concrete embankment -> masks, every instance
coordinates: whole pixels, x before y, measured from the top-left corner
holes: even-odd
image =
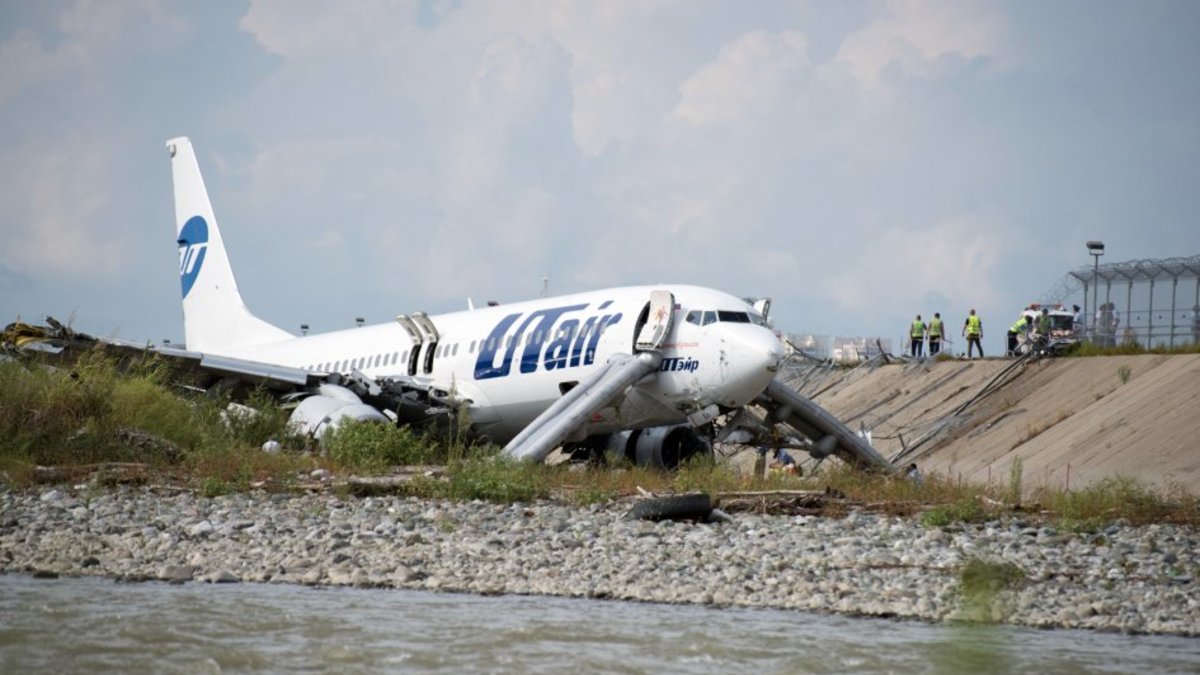
[[[873,444],[888,458],[908,448],[903,463],[916,462],[923,471],[935,471],[970,482],[1008,483],[1013,460],[1021,460],[1024,487],[1079,488],[1109,477],[1131,478],[1165,487],[1178,484],[1192,494],[1200,494],[1200,354],[1042,359],[1017,365],[1012,360],[996,359],[895,364],[832,373],[819,380],[810,380],[801,390],[851,427],[871,429]]]
[[[329,494],[296,495],[253,493],[208,499],[188,493],[165,494],[147,488],[73,491],[62,488],[34,492],[0,491],[0,570],[53,575],[94,575],[173,582],[258,582],[594,597],[658,602],[783,608],[932,620],[993,620],[1040,627],[1069,627],[1185,635],[1200,635],[1200,604],[1195,593],[1197,533],[1185,525],[1115,526],[1094,534],[1071,534],[1017,520],[927,529],[911,519],[856,513],[842,519],[739,514],[733,522],[714,524],[634,521],[625,517],[626,504],[577,508],[546,502],[506,505],[443,502],[391,497],[341,499]],[[1010,572],[992,595],[972,596],[961,594],[962,568],[973,558],[1003,564]]]

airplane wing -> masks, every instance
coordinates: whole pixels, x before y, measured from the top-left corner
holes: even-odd
[[[39,358],[55,365],[68,366],[86,353],[100,351],[127,365],[155,357],[174,369],[172,380],[185,388],[202,391],[221,386],[235,394],[260,389],[270,391],[284,401],[302,398],[293,417],[302,432],[318,439],[327,426],[335,426],[344,418],[400,421],[408,424],[451,423],[454,411],[469,400],[439,389],[421,378],[407,377],[372,378],[355,369],[350,375],[308,370],[202,353],[168,345],[145,344],[110,338],[99,338],[73,329],[47,316],[45,326],[17,322],[8,325],[0,335],[0,352],[17,359]]]

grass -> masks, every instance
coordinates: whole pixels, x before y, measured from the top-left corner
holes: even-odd
[[[970,558],[959,568],[959,591],[963,604],[964,618],[969,621],[988,622],[997,622],[1005,620],[1006,608],[998,600],[998,595],[1002,591],[1019,587],[1026,577],[1025,571],[1012,562]]]
[[[1124,364],[1118,367],[1117,372],[1118,378],[1122,384],[1127,384],[1131,376],[1132,371],[1130,366]]]
[[[324,438],[326,451],[288,429],[288,412],[262,391],[249,396],[250,408],[230,408],[228,397],[184,394],[169,386],[175,375],[150,359],[123,370],[99,354],[88,354],[67,370],[0,361],[0,480],[22,488],[38,481],[36,466],[75,467],[84,476],[91,465],[126,461],[146,466],[158,480],[186,484],[202,494],[216,495],[256,488],[289,489],[316,467],[337,475],[389,473],[397,464],[445,464],[444,478],[418,478],[404,488],[409,494],[447,499],[510,502],[555,498],[581,505],[606,502],[649,491],[655,494],[771,490],[821,491],[847,498],[829,512],[855,503],[897,514],[922,513],[920,521],[931,527],[995,519],[1023,508],[1023,516],[1061,522],[1074,529],[1096,529],[1112,521],[1200,523],[1200,503],[1180,487],[1160,492],[1130,480],[1113,479],[1073,492],[1043,488],[1022,501],[1021,463],[1014,461],[1007,487],[966,484],[933,473],[919,481],[868,474],[831,461],[816,475],[798,476],[775,472],[766,478],[739,474],[731,465],[699,456],[672,473],[624,464],[612,466],[547,466],[497,459],[498,448],[472,445],[460,437],[439,438],[396,426],[346,423]],[[284,450],[270,453],[261,448],[269,438],[278,441]]]
[[[1114,356],[1151,354],[1165,355],[1188,354],[1200,353],[1200,342],[1185,343],[1170,347],[1163,345],[1159,345],[1149,348],[1136,341],[1122,343],[1109,347],[1103,347],[1091,342],[1080,342],[1071,349],[1068,355],[1073,357]]]

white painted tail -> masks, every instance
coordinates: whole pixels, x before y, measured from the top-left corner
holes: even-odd
[[[174,187],[176,222],[186,343],[189,350],[215,354],[228,353],[242,347],[279,341],[295,337],[285,331],[254,316],[246,307],[239,293],[191,143],[185,136],[168,140],[167,145],[171,158]]]

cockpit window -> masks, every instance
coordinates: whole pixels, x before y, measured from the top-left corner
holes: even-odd
[[[685,315],[685,321],[699,326],[706,326],[717,322],[740,323],[750,323],[761,326],[767,326],[765,319],[759,314],[728,310],[709,311],[691,310]]]

